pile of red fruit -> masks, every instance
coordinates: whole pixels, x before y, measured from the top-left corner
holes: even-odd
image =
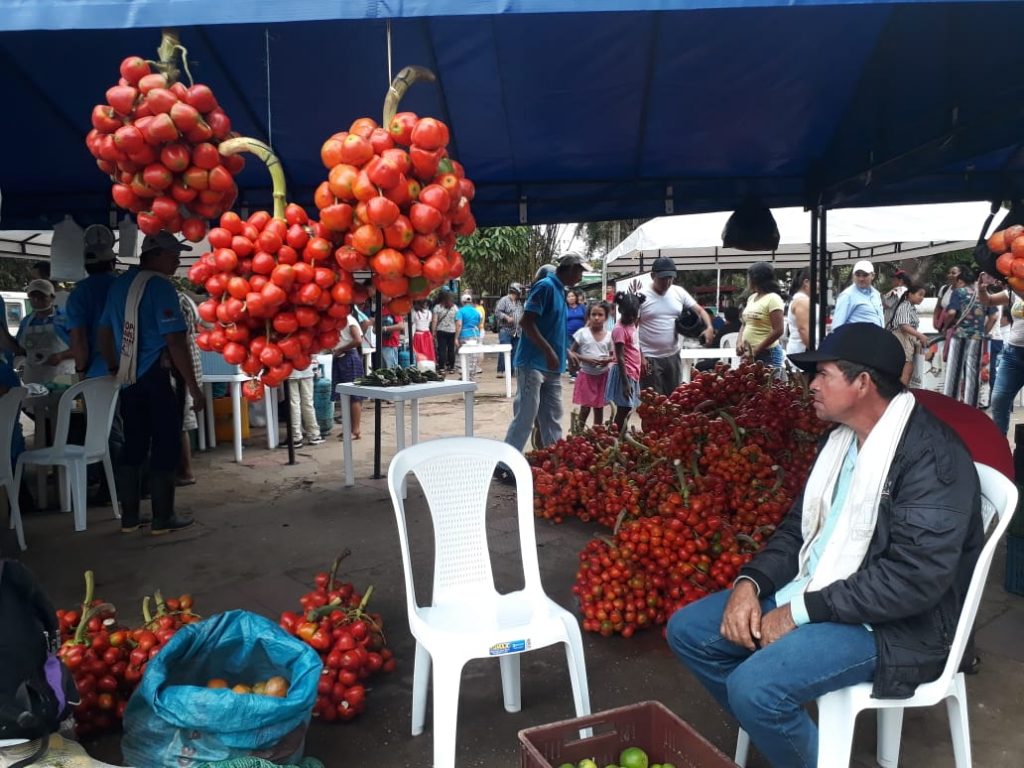
[[[154,71],[146,60],[132,55],[121,62],[119,82],[106,91],[106,103],[93,107],[92,128],[85,142],[101,170],[112,178],[112,197],[117,206],[136,214],[139,228],[144,234],[154,234],[162,229],[182,233],[193,242],[201,241],[207,230],[206,220],[214,219],[231,208],[239,192],[233,178],[244,168],[244,158],[221,156],[217,146],[232,135],[231,122],[208,86],[196,83],[186,87],[182,82],[171,82],[165,71]]]
[[[252,401],[263,398],[263,386],[277,387],[295,370],[308,369],[313,355],[336,346],[353,301],[353,275],[329,262],[332,246],[320,233],[321,227],[310,220],[302,207],[288,204],[283,221],[262,210],[243,220],[235,212],[225,212],[208,236],[212,251],[203,254],[187,273],[191,282],[204,288],[210,297],[198,306],[200,317],[210,328],[200,328],[195,341],[200,349],[219,352],[229,364],[237,365],[253,378],[243,385],[243,394]]]
[[[93,598],[93,573],[86,572],[86,599],[81,610],[56,611],[62,642],[58,656],[73,675],[80,697],[80,704],[73,710],[78,736],[86,736],[114,730],[120,726],[128,700],[139,683],[149,660],[156,656],[180,627],[200,619],[192,610],[192,599],[189,595],[164,600],[157,592],[155,616],[149,613],[150,598],[146,597],[143,604],[143,625],[132,630],[119,624],[114,606]]]
[[[459,163],[446,156],[449,133],[446,124],[431,117],[418,118],[413,112],[397,113],[387,127],[380,127],[370,118],[358,118],[348,130],[332,135],[321,147],[321,158],[330,175],[315,191],[314,199],[322,225],[331,232],[338,247],[335,253],[336,262],[347,272],[370,270],[376,287],[389,305],[386,311],[399,317],[409,313],[413,299],[424,298],[434,289],[462,274],[464,263],[455,247],[457,235],[469,235],[477,228],[469,206],[476,190]]]
[[[586,630],[630,636],[640,628],[664,623],[674,610],[710,592],[730,585],[740,569],[781,521],[805,480],[820,437],[829,426],[816,418],[802,385],[774,382],[761,364],[742,364],[735,371],[723,366],[699,375],[667,397],[645,389],[638,410],[644,431],[618,437],[604,428],[590,430],[532,454],[536,515],[559,522],[570,515],[613,527],[613,537],[597,536],[580,554],[580,565],[574,590],[580,599]]]
[[[334,563],[330,571],[317,573],[315,577],[315,588],[300,598],[301,613],[286,611],[281,614],[278,624],[287,632],[301,639],[317,651],[323,664],[313,715],[325,722],[350,721],[365,710],[368,691],[366,684],[379,672],[393,672],[396,667],[394,656],[386,645],[381,615],[365,611],[372,592],[371,586],[361,595],[352,584],[337,581],[335,577],[339,563],[348,553],[347,549]]]

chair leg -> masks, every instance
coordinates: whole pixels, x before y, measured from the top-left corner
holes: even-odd
[[[877,726],[876,760],[882,768],[897,768],[901,742],[901,736],[904,708],[883,708],[876,710]]]
[[[113,468],[109,453],[103,456],[102,462],[115,519],[120,519],[121,517]]]
[[[455,764],[459,694],[463,664],[461,659],[455,661],[442,657],[433,659],[433,711],[432,715],[433,727],[433,768],[454,768]]]
[[[817,768],[849,768],[856,717],[857,712],[851,708],[846,697],[839,695],[829,694],[818,699],[819,718],[818,723],[818,740],[819,744]]]
[[[87,513],[85,465],[76,462],[67,465],[67,473],[70,486],[76,531],[85,531],[87,527]]]
[[[965,678],[963,672],[958,672],[954,679],[954,694],[946,700],[950,729],[954,751],[955,763],[956,768],[970,768],[972,761],[969,722]]]
[[[10,514],[10,526],[15,529],[18,543],[21,550],[25,551],[27,547],[25,540],[20,510],[19,497],[20,484],[17,482],[4,483],[8,499]]]
[[[71,495],[69,485],[69,473],[67,467],[58,464],[56,476],[59,494],[59,499],[62,511],[67,512],[71,511]]]
[[[566,622],[567,635],[566,648],[566,653],[577,718],[591,714],[588,681],[581,634],[578,626],[574,617],[570,617]]]
[[[415,651],[412,698],[412,736],[418,736],[424,731],[425,715],[431,668],[431,656],[425,647],[417,641]]]
[[[749,753],[750,741],[749,736],[745,730],[740,728],[738,732],[736,749],[735,753],[734,762],[741,768],[746,768]]]
[[[510,654],[499,657],[499,661],[504,703],[504,707],[507,712],[513,713],[521,711],[521,693],[520,654]]]

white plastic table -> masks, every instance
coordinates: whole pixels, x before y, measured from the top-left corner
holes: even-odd
[[[506,397],[511,399],[512,395],[511,375],[512,376],[511,356],[512,344],[462,344],[457,351],[461,358],[462,378],[464,382],[470,381],[469,366],[470,362],[469,355],[482,355],[494,353],[504,354],[506,391]]]
[[[733,348],[722,348],[713,347],[709,348],[682,348],[679,353],[682,363],[682,382],[686,383],[690,382],[692,368],[695,360],[728,358],[734,361],[741,357],[741,353]]]
[[[354,486],[354,471],[352,455],[351,418],[350,406],[352,395],[361,396],[369,400],[379,400],[391,402],[395,404],[396,447],[399,451],[405,448],[405,427],[404,408],[406,400],[411,403],[411,444],[418,443],[418,400],[463,393],[465,403],[465,436],[473,436],[474,393],[477,389],[476,382],[444,381],[395,387],[385,387],[363,386],[350,383],[338,383],[335,391],[340,395],[343,420],[343,432],[345,479],[345,486]]]
[[[206,430],[198,429],[199,450],[205,450],[208,439],[210,449],[216,446],[216,435],[212,384],[217,383],[228,383],[230,387],[232,406],[234,457],[237,463],[241,463],[243,454],[241,410],[242,406],[241,385],[250,379],[249,375],[243,373],[231,374],[212,374],[203,372],[203,385],[206,401],[205,415],[206,419]],[[277,426],[277,416],[275,404],[277,394],[275,390],[264,387],[264,401],[267,417],[267,439],[268,449],[274,449],[278,443]]]

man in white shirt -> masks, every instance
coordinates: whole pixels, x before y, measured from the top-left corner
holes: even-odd
[[[709,344],[715,336],[710,316],[683,287],[674,284],[677,272],[674,262],[668,257],[658,257],[653,264],[651,285],[639,290],[646,298],[641,305],[638,323],[638,340],[643,360],[641,387],[654,389],[664,395],[670,394],[681,382],[680,342],[676,330],[676,321],[683,309],[691,309],[698,314],[706,327],[701,337]]]

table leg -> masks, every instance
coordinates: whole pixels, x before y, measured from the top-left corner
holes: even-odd
[[[404,417],[405,405],[405,401],[401,400],[394,401],[395,411],[396,447],[396,453],[405,449],[405,421]],[[407,479],[403,477],[402,486],[402,498],[407,498]]]
[[[511,379],[512,373],[511,358],[511,354],[508,350],[503,353],[504,357],[505,369],[506,398],[512,398],[512,386]]]
[[[231,382],[232,411],[233,429],[234,456],[236,463],[241,463],[242,459],[242,436],[241,413],[241,382]]]
[[[469,355],[465,354],[460,354],[462,371],[462,381],[469,381],[470,379],[468,366],[468,362],[467,362]]]
[[[210,449],[215,448],[217,443],[216,439],[215,424],[215,418],[213,400],[213,388],[211,383],[205,383],[204,388],[206,402],[205,415]]]
[[[278,432],[277,395],[277,390],[268,387],[264,387],[264,396],[267,425],[267,443],[268,449],[272,450],[276,448],[279,442]]]
[[[474,393],[470,391],[464,394],[465,416],[465,436],[472,437],[474,433]]]
[[[681,360],[682,366],[682,383],[688,383],[691,381],[691,376],[692,360],[685,358]]]
[[[410,401],[410,428],[411,436],[410,445],[414,445],[418,443],[419,438],[418,431],[418,399],[414,399]]]
[[[43,403],[38,406],[33,407],[35,429],[33,443],[34,449],[43,449],[47,447],[47,423],[49,411],[47,404]],[[37,487],[36,494],[36,503],[39,509],[46,509],[48,504],[47,477],[48,466],[40,464],[35,466]]]
[[[347,394],[341,394],[341,406],[343,421],[343,453],[345,473],[345,486],[349,487],[354,485],[354,476],[352,442],[351,395]]]
[[[205,420],[204,416],[200,414],[197,417],[197,430],[198,450],[201,452],[206,450],[206,438],[207,440]]]

